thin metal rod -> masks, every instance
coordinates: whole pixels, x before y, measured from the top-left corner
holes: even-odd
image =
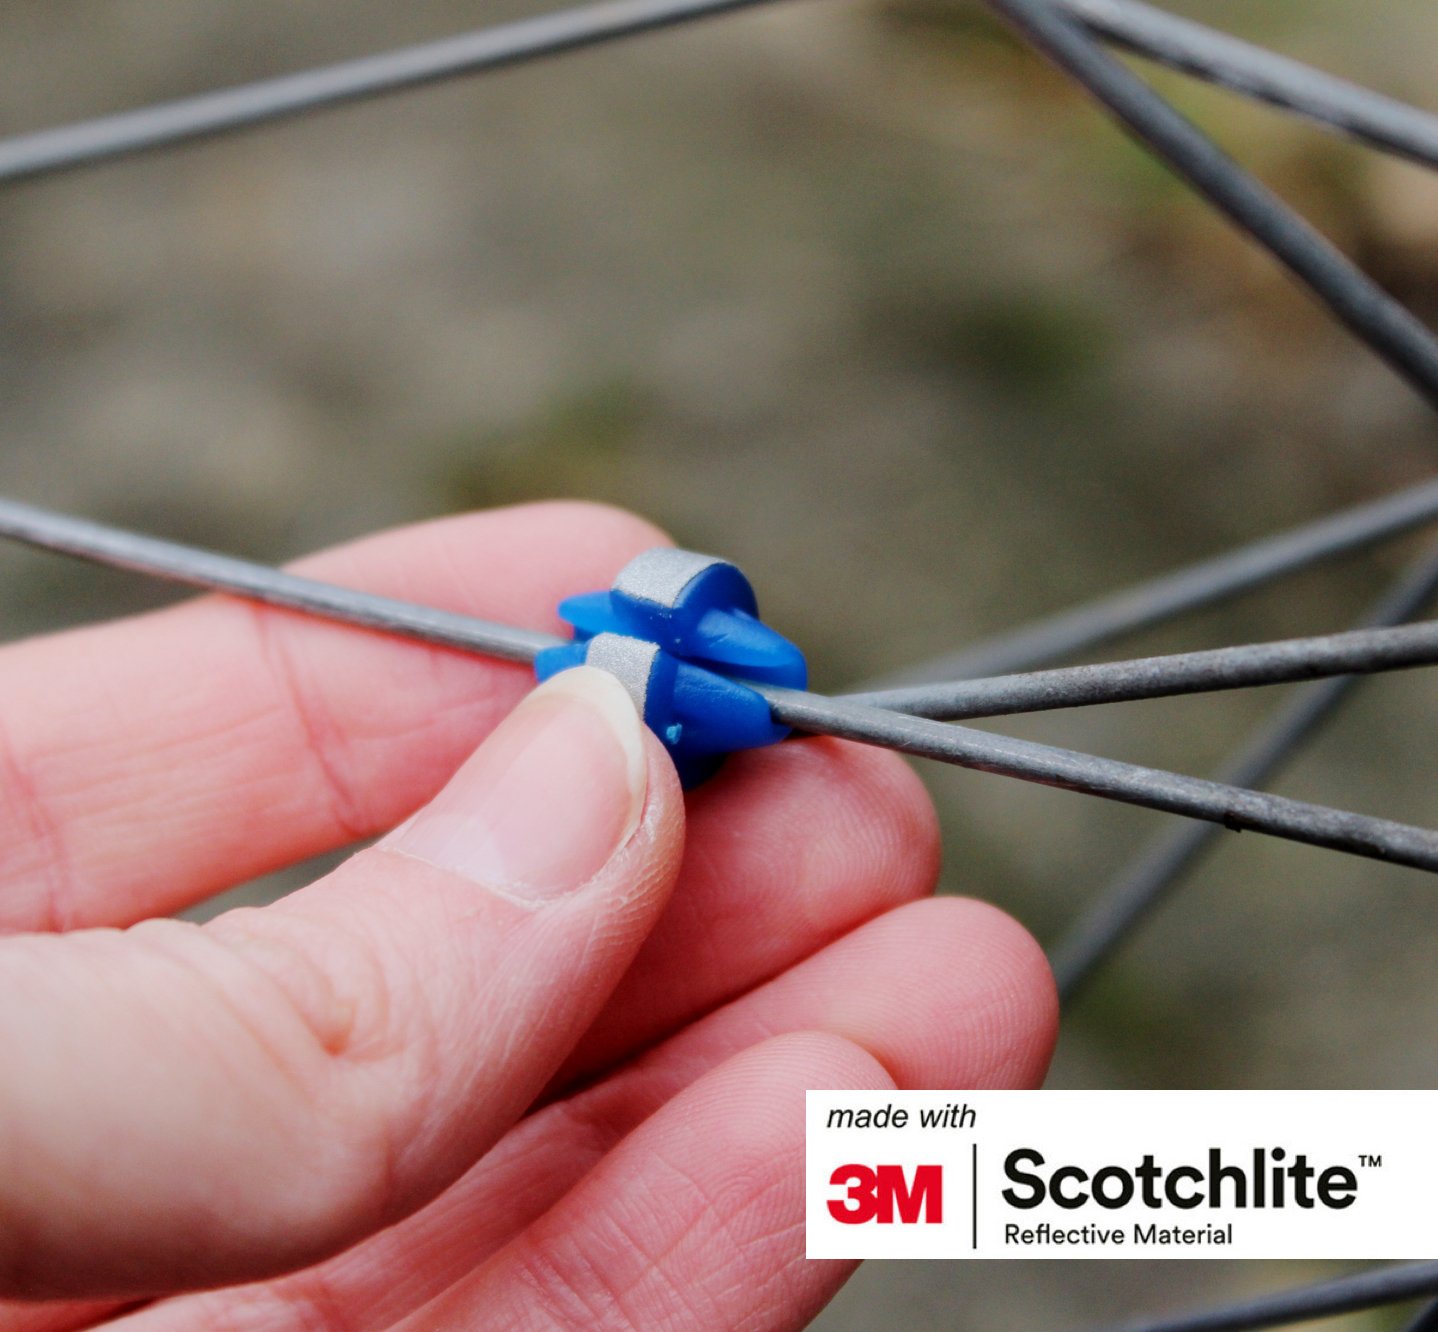
[[[1344,323],[1428,399],[1438,405],[1438,344],[1424,326],[1127,70],[1092,45],[1078,19],[1105,38],[1326,122],[1418,156],[1431,155],[1438,137],[1438,120],[1233,39],[1125,0],[1062,0],[1072,18],[1034,0],[990,0],[996,8],[1093,93],[1204,195],[1311,287]],[[33,178],[158,147],[213,136],[328,107],[479,72],[762,4],[772,0],[611,0],[433,42],[0,141],[0,182]]]
[[[1183,874],[1214,844],[1218,829],[1212,824],[1184,822],[1158,835],[1085,910],[1052,952],[1052,963],[1061,999],[1070,1004],[1097,970],[1167,896]],[[1266,783],[1337,710],[1364,677],[1351,675],[1325,680],[1302,691],[1262,725],[1221,768],[1216,780],[1239,786],[1256,787]],[[1421,613],[1438,593],[1438,551],[1432,552],[1409,571],[1370,610],[1364,622],[1374,627],[1401,623]]]
[[[990,676],[1042,666],[1193,611],[1222,602],[1319,563],[1401,536],[1438,518],[1438,482],[1425,482],[1169,573],[959,651],[867,682],[863,688],[871,691],[934,681]]]
[[[1366,674],[1438,664],[1438,621],[1396,627],[1356,629],[1330,634],[972,680],[963,680],[851,695],[851,700],[932,719],[953,720],[980,718],[1296,682],[1357,673]]]
[[[40,177],[157,148],[212,137],[311,112],[499,68],[750,7],[770,0],[608,0],[604,3],[578,7],[375,55],[14,137],[0,142],[0,182]]]
[[[1438,165],[1438,117],[1254,44],[1135,0],[1062,0],[1058,6],[1094,34],[1146,58],[1303,117],[1346,136],[1428,165]]]
[[[1438,407],[1438,339],[1402,305],[1384,291],[1307,222],[1223,152],[1218,146],[1117,59],[1105,52],[1085,29],[1045,0],[986,0],[987,4],[1056,65],[1087,89],[1111,114],[1192,187],[1313,291],[1332,313],[1429,402]]]
[[[1178,814],[1431,871],[1438,871],[1438,832],[979,731],[804,692],[755,685],[768,701],[775,719],[798,730],[852,739],[963,766]],[[192,586],[225,592],[273,605],[456,648],[525,662],[558,638],[337,587],[275,569],[7,501],[0,501],[0,535],[50,550]]]
[[[1282,1326],[1405,1301],[1438,1292],[1438,1262],[1416,1262],[1370,1269],[1350,1276],[1261,1297],[1227,1306],[1174,1317],[1125,1323],[1115,1332],[1236,1332]]]
[[[767,3],[775,0],[608,0],[377,55],[0,140],[0,182],[42,177],[159,148],[231,133],[314,111],[550,56]],[[1438,117],[1232,37],[1132,0],[1062,0],[1060,7],[1100,37],[1160,63],[1306,117],[1320,125],[1423,162],[1438,163]]]
[[[204,590],[217,591],[366,628],[513,661],[531,662],[539,651],[562,641],[558,637],[341,587],[266,566],[0,498],[0,535],[24,544]]]
[[[1309,844],[1429,870],[1438,869],[1438,833],[1200,779],[936,721],[908,716],[844,700],[765,686],[755,686],[769,701],[775,719],[798,730],[876,744],[912,755],[1222,824],[1232,830],[1250,829]]]

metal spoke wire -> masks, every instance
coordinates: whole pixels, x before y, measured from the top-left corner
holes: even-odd
[[[1438,1292],[1438,1262],[1415,1262],[1370,1269],[1356,1274],[1221,1307],[1173,1317],[1124,1323],[1113,1332],[1238,1332],[1293,1324],[1407,1301]]]
[[[370,56],[0,140],[0,182],[52,175],[146,151],[235,132],[311,112],[585,48],[726,13],[773,3],[777,0],[608,0]],[[1147,58],[1288,111],[1375,147],[1438,166],[1438,116],[1379,94],[1227,34],[1131,0],[1063,0],[1059,7],[1100,37]]]
[[[1108,41],[1144,57],[1295,114],[1367,144],[1428,165],[1438,165],[1438,116],[1411,106],[1236,37],[1135,0],[1064,0],[1057,6]]]
[[[773,0],[607,0],[374,55],[0,140],[0,183],[42,177],[151,150],[231,133],[295,116],[483,72],[759,5]]]
[[[513,661],[531,662],[540,650],[561,641],[554,636],[349,589],[195,547],[180,544],[5,499],[0,499],[0,536],[41,549],[203,590],[217,591],[353,625]]]
[[[1408,312],[1381,292],[1299,218],[1219,151],[1207,138],[1143,83],[1098,48],[1088,34],[1044,0],[986,0],[990,7],[1008,19],[1036,48],[1087,89],[1162,160],[1315,291],[1335,315],[1433,402],[1433,337]],[[1381,1269],[1355,1277],[1178,1318],[1131,1324],[1134,1332],[1218,1332],[1283,1325],[1438,1291],[1438,1264],[1415,1264],[1400,1268]]]
[[[1137,765],[948,724],[806,692],[757,685],[778,721],[806,733],[834,735],[962,766],[1204,820],[1430,871],[1438,871],[1438,832]],[[9,501],[0,501],[0,535],[38,547],[196,587],[212,589],[350,624],[515,661],[527,661],[559,638],[338,587],[272,568]]]
[[[933,719],[952,720],[982,718],[1296,682],[1355,673],[1373,673],[1438,664],[1438,621],[1400,627],[1364,628],[1323,635],[1025,673],[849,695],[853,701]]]
[[[875,708],[845,700],[760,686],[776,719],[798,730],[877,744],[908,754],[1214,822],[1234,830],[1250,829],[1330,849],[1424,869],[1438,869],[1438,833],[1138,765]]]
[[[1117,59],[1105,52],[1084,28],[1045,0],[984,0],[1038,50],[1082,86],[1147,147],[1216,208],[1303,282],[1352,332],[1433,405],[1438,406],[1438,339],[1399,302],[1390,296],[1299,215],[1224,153],[1215,143]]]
[[[473,33],[11,139],[0,143],[0,182],[35,177],[168,144],[212,136],[317,109],[475,73],[740,8],[770,0],[615,0],[603,5],[568,10]],[[1116,59],[1105,54],[1081,23],[1044,0],[985,0],[1033,44],[1092,93],[1177,173],[1312,289],[1344,324],[1428,400],[1438,406],[1438,342],[1424,325]]]
[[[1157,836],[1084,912],[1050,954],[1059,993],[1065,1004],[1071,1003],[1095,972],[1160,904],[1181,878],[1214,843],[1216,830],[1212,825],[1188,822]],[[1303,690],[1258,729],[1221,768],[1217,780],[1248,788],[1264,784],[1330,719],[1363,678],[1353,675],[1331,678]],[[1399,624],[1421,613],[1438,594],[1438,552],[1433,550],[1371,608],[1364,622],[1372,627]]]
[[[944,656],[869,680],[857,687],[870,692],[946,680],[967,679],[1033,669],[1228,600],[1315,565],[1399,537],[1438,518],[1438,482],[1424,482],[1171,572]]]

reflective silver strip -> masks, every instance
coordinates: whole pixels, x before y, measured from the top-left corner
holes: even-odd
[[[660,649],[657,644],[610,633],[601,633],[589,641],[585,662],[612,675],[622,684],[631,697],[640,715],[644,717],[651,673]]]
[[[660,606],[674,607],[684,590],[696,577],[710,567],[728,563],[715,557],[689,551],[661,547],[646,551],[633,558],[619,573],[613,585],[613,591]]]

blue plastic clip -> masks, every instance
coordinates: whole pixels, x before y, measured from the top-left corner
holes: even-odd
[[[686,788],[696,785],[714,772],[726,753],[773,744],[788,736],[790,730],[773,722],[767,701],[741,679],[801,689],[807,686],[807,666],[801,650],[759,620],[755,596],[749,582],[735,566],[707,555],[659,547],[637,556],[619,574],[611,590],[570,597],[559,605],[560,616],[574,628],[574,643],[541,651],[534,665],[539,680],[584,663],[609,671],[626,686],[643,716],[673,758]]]

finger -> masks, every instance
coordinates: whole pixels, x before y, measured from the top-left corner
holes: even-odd
[[[858,1264],[804,1259],[804,1093],[809,1087],[882,1091],[895,1085],[881,1064],[858,1046],[828,1034],[806,1033],[778,1037],[741,1054],[707,1074],[636,1130],[560,1203],[473,1274],[397,1325],[397,1329],[476,1326],[570,1329],[661,1327],[677,1332],[740,1327],[799,1328],[818,1312]]]
[[[92,1326],[125,1307],[124,1301],[47,1301],[35,1303],[0,1300],[0,1332],[71,1332],[75,1329]]]
[[[1030,1087],[1041,1083],[1054,1044],[1058,1003],[1045,957],[1031,937],[1008,916],[979,902],[949,898],[911,904],[872,921],[781,977],[711,1015],[592,1088],[529,1117],[460,1181],[421,1213],[315,1269],[274,1282],[168,1301],[123,1324],[126,1332],[226,1332],[257,1327],[272,1332],[307,1332],[327,1315],[357,1329],[387,1327],[461,1278],[555,1203],[630,1132],[684,1088],[741,1050],[776,1034],[813,1029],[840,1035],[874,1054],[902,1088]]]
[[[724,771],[689,797],[687,846],[678,891],[612,998],[557,1079],[560,1084],[614,1063],[790,967],[871,917],[932,892],[939,871],[939,829],[930,799],[910,766],[896,755],[830,739],[810,739],[733,757]]]
[[[0,1293],[66,1297],[137,1293],[250,1278],[312,1262],[413,1211],[449,1184],[518,1117],[597,1012],[661,910],[679,861],[683,809],[672,767],[614,679],[589,669],[570,672],[529,696],[432,804],[380,845],[273,909],[232,912],[203,928],[165,920],[118,932],[23,937],[0,944],[0,1045],[7,1057],[0,1098]]]
[[[534,681],[528,669],[212,596],[154,614],[8,646],[0,659],[0,932],[124,923],[172,911],[275,867],[381,832],[427,800]],[[454,518],[391,532],[303,561],[298,568],[337,583],[541,629],[558,629],[554,606],[563,595],[608,584],[626,559],[663,538],[640,520],[597,506],[551,503]]]

